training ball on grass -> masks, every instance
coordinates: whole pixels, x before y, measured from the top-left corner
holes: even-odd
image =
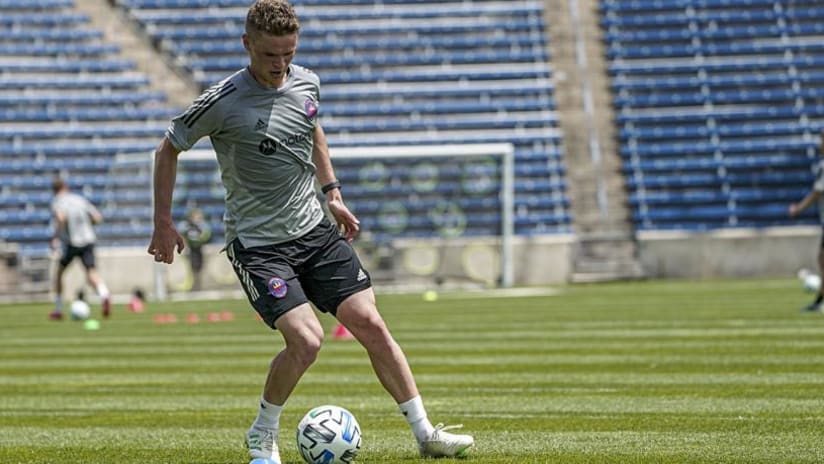
[[[801,269],[798,273],[798,277],[802,282],[802,287],[804,291],[809,292],[818,292],[821,287],[821,277],[810,271],[806,269]]]
[[[301,420],[297,429],[297,444],[298,450],[306,463],[313,464],[348,464],[353,462],[361,446],[361,432],[359,424],[353,415],[345,409],[334,405],[324,405],[312,409]]]
[[[89,305],[85,301],[81,300],[76,300],[71,303],[70,310],[70,316],[72,320],[85,320],[89,318],[91,312]]]

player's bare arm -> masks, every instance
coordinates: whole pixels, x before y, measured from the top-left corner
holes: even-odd
[[[176,247],[179,255],[185,247],[183,238],[177,231],[172,218],[171,207],[177,167],[177,161],[180,151],[172,145],[168,138],[163,138],[155,154],[154,179],[154,227],[151,242],[148,248],[148,253],[154,256],[156,262],[171,264],[174,260],[174,251]]]
[[[329,153],[328,144],[322,127],[318,123],[314,130],[314,139],[312,159],[316,167],[316,176],[320,185],[324,186],[336,181],[334,172]],[[359,231],[359,221],[343,202],[340,188],[334,188],[325,193],[329,209],[348,241],[353,240]]]
[[[789,208],[789,216],[796,216],[816,202],[821,196],[822,192],[816,190],[812,190],[809,194],[804,197],[800,202],[791,204]]]
[[[95,207],[91,205],[91,210],[89,214],[91,220],[93,224],[99,224],[103,221],[103,217],[99,210]]]
[[[60,237],[61,231],[65,228],[67,219],[64,213],[60,211],[54,211],[54,232],[50,244],[52,250],[58,250],[60,243]]]

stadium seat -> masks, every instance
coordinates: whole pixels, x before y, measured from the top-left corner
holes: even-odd
[[[554,104],[552,74],[547,51],[543,7],[539,1],[504,5],[500,2],[440,2],[380,1],[380,8],[352,8],[348,5],[377,5],[374,1],[295,0],[295,4],[305,26],[301,30],[301,49],[295,62],[317,71],[324,85],[321,115],[331,148],[356,146],[510,142],[516,145],[516,159],[525,163],[516,167],[518,193],[515,198],[528,210],[540,207],[521,200],[533,191],[544,192],[548,198],[565,198],[560,146],[562,141]],[[118,2],[164,50],[190,70],[195,81],[205,88],[245,65],[247,58],[237,39],[242,33],[246,5],[234,0],[221,0],[209,3],[198,0],[122,0]],[[358,174],[345,165],[337,170],[341,178],[356,179]],[[363,191],[347,186],[347,198],[356,199]],[[528,233],[529,226],[525,221],[516,227],[518,233]],[[403,195],[404,191],[389,191],[389,195]],[[547,231],[545,222],[535,227]],[[569,230],[566,223],[556,230]]]
[[[786,214],[787,203],[800,199],[812,181],[811,167],[816,163],[823,110],[819,102],[824,91],[824,48],[820,41],[809,39],[823,33],[824,8],[816,0],[799,0],[791,5],[773,0],[635,0],[631,2],[600,0],[601,20],[614,98],[621,154],[637,228],[645,230],[681,228],[702,231],[719,227],[764,226],[797,223]],[[716,206],[712,210],[683,208],[694,203]]]
[[[118,175],[112,168],[117,154],[134,150],[145,152],[151,149],[170,115],[176,111],[165,106],[166,95],[148,90],[149,77],[136,71],[134,63],[122,57],[118,46],[104,42],[102,32],[88,28],[88,16],[74,12],[74,2],[70,0],[32,0],[25,2],[0,0],[0,69],[0,167],[0,231],[3,239],[17,242],[23,256],[41,256],[48,251],[48,242],[52,234],[50,204],[52,200],[51,183],[56,172],[70,173],[69,185],[86,195],[102,209],[107,218],[107,225],[101,228],[101,244],[108,244],[131,233],[146,234],[140,225],[148,223],[151,214],[145,206],[150,199],[144,191],[149,179],[130,175]],[[155,140],[147,144],[149,134]]]
[[[331,147],[506,142],[516,145],[516,232],[523,235],[569,231],[571,222],[550,62],[541,2],[502,3],[497,1],[453,2],[385,0],[295,0],[303,21],[299,64],[315,68],[325,85],[321,113]],[[70,172],[73,185],[99,204],[108,222],[100,231],[102,245],[144,244],[151,213],[145,168],[138,174],[119,162],[121,154],[151,152],[177,109],[168,107],[166,95],[149,90],[151,77],[139,72],[125,50],[105,42],[102,32],[91,28],[89,17],[76,11],[72,0],[0,1],[0,69],[0,180],[4,192],[0,207],[0,221],[10,238],[19,239],[23,253],[40,253],[47,249],[37,233],[23,233],[24,229],[48,230],[49,183],[54,172]],[[159,48],[191,72],[191,79],[206,88],[247,63],[239,41],[248,2],[237,0],[119,0],[114,2],[146,31]],[[216,187],[215,163],[186,162],[179,173],[180,190],[215,222],[216,235],[221,235],[222,193]],[[501,221],[498,198],[465,196],[460,203],[471,220],[465,235],[491,234]],[[410,229],[410,236],[431,236],[433,223],[424,213]],[[347,185],[347,196],[356,205],[374,193]],[[450,184],[438,188],[450,193],[461,186],[460,172],[451,172]],[[357,178],[357,166],[339,171],[342,178]],[[174,204],[174,214],[184,215],[188,204]],[[407,195],[402,189],[387,189],[388,195]],[[207,139],[197,147],[209,148]]]

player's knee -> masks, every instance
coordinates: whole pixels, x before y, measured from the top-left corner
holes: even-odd
[[[390,351],[394,342],[392,337],[386,325],[380,316],[376,314],[374,315],[361,317],[352,323],[351,331],[356,334],[358,339],[369,352],[376,351],[386,352]]]
[[[322,345],[323,337],[323,332],[318,333],[312,333],[306,334],[294,343],[288,344],[287,348],[292,352],[292,356],[301,364],[308,367],[310,365],[316,360]]]
[[[364,313],[359,313],[355,319],[354,324],[358,327],[360,332],[376,337],[383,337],[388,335],[388,330],[383,320],[377,312],[378,311],[369,311]]]

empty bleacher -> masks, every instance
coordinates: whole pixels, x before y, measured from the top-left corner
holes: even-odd
[[[641,0],[635,1],[601,0],[602,24],[608,55],[624,169],[634,213],[633,219],[638,230],[683,229],[703,230],[727,227],[753,227],[816,222],[816,214],[809,210],[800,220],[787,217],[788,203],[799,200],[810,189],[824,118],[824,41],[824,7],[816,0]]]
[[[322,121],[333,148],[357,146],[488,143],[509,142],[516,146],[515,230],[520,235],[568,232],[571,228],[561,137],[555,108],[542,1],[329,1],[295,1],[303,22],[297,63],[317,70],[323,82]],[[145,246],[149,238],[151,221],[150,163],[144,155],[154,149],[172,116],[181,110],[168,104],[168,96],[151,85],[153,77],[140,72],[127,51],[108,42],[71,0],[0,1],[0,240],[17,243],[24,257],[46,256],[50,235],[51,180],[55,173],[68,174],[69,185],[99,206],[107,220],[98,228],[101,246]],[[500,199],[473,196],[469,168],[454,163],[438,165],[440,186],[429,197],[388,183],[379,198],[400,201],[408,218],[403,230],[398,229],[395,203],[376,200],[376,191],[356,185],[363,165],[340,159],[339,176],[347,182],[347,201],[374,236],[413,236],[494,235],[500,233]],[[126,0],[113,3],[143,28],[161,53],[166,53],[204,89],[248,62],[240,41],[248,0]],[[186,208],[197,204],[213,222],[218,241],[222,232],[222,193],[214,162],[182,162],[173,214],[182,218]]]
[[[307,0],[294,2],[302,21],[300,45],[295,63],[315,70],[322,80],[321,118],[334,154],[335,147],[394,145],[490,143],[509,142],[516,146],[516,233],[524,235],[570,231],[570,220],[558,118],[555,110],[542,1],[355,1]],[[141,24],[148,35],[205,89],[249,63],[241,42],[248,0],[120,0],[116,2]],[[447,192],[472,220],[464,234],[499,234],[499,205],[473,203],[472,198],[459,198],[460,192]],[[360,215],[366,229],[375,224],[380,234],[381,224],[375,213],[375,192],[350,184],[346,186],[347,203]],[[411,220],[409,228],[392,234],[422,236],[435,234],[432,219],[424,211],[432,206],[425,201],[407,205],[412,216],[420,215],[420,225]],[[357,180],[359,164],[336,161],[339,178]],[[396,200],[410,200],[410,192],[386,190],[380,193]],[[445,167],[440,179],[445,183],[458,178],[449,176]],[[190,189],[190,194],[209,187],[203,183]]]
[[[145,244],[151,215],[146,187],[149,183],[148,173],[141,177],[112,175],[116,154],[126,152],[149,152],[163,134],[168,119],[177,112],[165,103],[165,95],[150,90],[149,77],[136,71],[134,63],[124,58],[117,47],[104,42],[102,33],[89,27],[87,17],[75,11],[72,0],[31,0],[24,2],[0,0],[0,225],[0,239],[18,243],[23,256],[43,256],[48,249],[52,176],[58,173],[68,174],[69,185],[89,196],[101,209],[107,220],[100,229],[101,244],[105,246]]]

